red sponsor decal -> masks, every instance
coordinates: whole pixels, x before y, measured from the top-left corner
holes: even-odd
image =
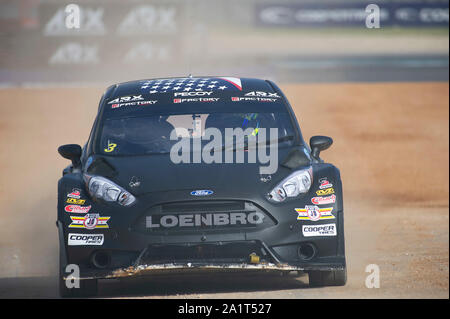
[[[324,178],[319,180],[320,184],[319,187],[320,189],[324,189],[329,188],[333,186],[327,179],[328,178]]]
[[[67,194],[67,197],[74,198],[75,198],[79,199],[80,197],[80,192],[81,194],[80,190],[76,189],[73,189],[71,193]]]
[[[181,103],[181,99],[177,98],[178,99],[174,99],[174,103]]]
[[[73,205],[66,205],[65,207],[65,211],[71,213],[88,213],[91,208],[91,206],[87,206]]]
[[[316,205],[328,204],[335,203],[336,199],[336,197],[334,194],[329,196],[323,197],[315,197],[311,199],[311,202]]]

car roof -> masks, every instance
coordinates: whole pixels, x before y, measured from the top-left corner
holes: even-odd
[[[177,92],[187,92],[197,90],[204,88],[204,90],[213,91],[215,95],[235,91],[242,91],[247,92],[252,91],[275,92],[275,88],[271,85],[270,81],[253,78],[243,78],[220,76],[198,76],[194,77],[190,76],[188,77],[181,77],[161,78],[147,79],[125,82],[116,84],[109,87],[106,92],[104,98],[108,100],[112,100],[116,98],[138,94],[148,93],[153,98],[158,98],[161,94]],[[194,85],[189,86],[189,83],[194,83]],[[207,87],[212,85],[215,87]],[[192,87],[191,91],[188,87]]]
[[[109,86],[103,96],[99,106],[99,115],[102,119],[107,118],[119,118],[127,116],[144,116],[148,113],[154,114],[170,112],[181,112],[190,111],[190,107],[195,108],[194,112],[202,113],[201,108],[204,108],[204,112],[210,112],[212,108],[217,112],[235,112],[239,113],[243,111],[242,105],[245,105],[246,112],[273,112],[275,109],[282,112],[288,112],[291,116],[296,133],[301,144],[305,144],[302,137],[300,129],[294,113],[288,101],[283,93],[275,83],[269,80],[253,78],[243,78],[220,76],[200,76],[190,77],[176,77],[158,78],[138,80],[119,83]],[[171,85],[169,90],[165,89],[152,93],[149,92],[154,90],[155,82],[172,82],[196,82],[206,81],[217,85],[212,88],[207,88],[213,90],[212,96],[220,97],[221,103],[197,103],[175,104],[175,93],[180,91],[175,90],[176,86]],[[157,103],[149,107],[125,107],[113,108],[114,101],[123,97],[127,97],[141,94],[144,99],[154,99]],[[240,97],[255,93],[276,93],[277,97],[275,103],[257,103],[253,102],[230,103],[231,99],[228,97]],[[194,92],[195,90],[184,91],[188,84],[185,84],[181,92]],[[224,90],[219,89],[220,86],[226,86]],[[96,122],[100,124],[103,120],[96,121]],[[212,83],[214,81],[218,81],[218,83]],[[159,84],[157,89],[160,89]]]

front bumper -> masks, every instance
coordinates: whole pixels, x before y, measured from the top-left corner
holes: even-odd
[[[266,228],[257,229],[209,232],[150,234],[145,234],[125,228],[112,227],[95,233],[101,233],[106,237],[103,246],[67,246],[67,226],[60,223],[61,238],[66,238],[62,244],[67,256],[66,264],[77,264],[80,268],[80,279],[101,279],[131,277],[132,276],[204,272],[274,272],[324,270],[337,270],[345,268],[344,238],[343,229],[343,214],[339,211],[336,215],[337,236],[305,237],[301,236],[301,227],[304,223],[296,221],[287,223],[278,221]],[[306,258],[299,253],[299,248],[309,244],[314,250],[313,256]],[[102,253],[108,260],[103,267],[94,266],[93,259]],[[92,234],[92,231],[79,230],[80,233]],[[320,225],[330,221],[314,223]]]
[[[306,195],[296,200],[281,204],[274,204],[249,193],[238,196],[219,197],[219,193],[214,199],[203,201],[188,201],[184,192],[169,192],[165,194],[151,194],[140,200],[138,204],[126,209],[92,201],[88,198],[84,206],[91,205],[91,212],[110,217],[107,229],[75,229],[70,227],[73,215],[64,211],[65,197],[59,204],[58,220],[60,227],[60,246],[66,257],[63,264],[75,264],[80,267],[80,279],[99,278],[117,278],[151,274],[158,274],[184,272],[233,271],[290,271],[337,270],[345,268],[345,255],[343,209],[340,203],[333,204],[333,219],[313,221],[298,220],[295,209],[307,205],[311,205],[311,195]],[[205,211],[214,213],[251,212],[263,213],[265,218],[263,223],[255,225],[231,225],[207,227],[173,227],[169,228],[157,227],[150,229],[146,223],[146,216],[177,215],[183,208],[182,214]],[[102,234],[105,242],[100,246],[68,246],[68,233],[87,234]],[[302,225],[319,225],[335,223],[337,231],[336,236],[327,236],[305,237],[302,233]],[[102,267],[93,266],[93,257],[101,252],[110,260]],[[310,258],[305,258],[298,250],[303,245],[311,245],[314,249],[314,255]],[[156,218],[151,220],[150,225],[162,225],[161,219]],[[155,203],[150,207],[140,206],[140,203]],[[206,211],[201,209],[205,203]],[[252,253],[258,257],[252,259]]]

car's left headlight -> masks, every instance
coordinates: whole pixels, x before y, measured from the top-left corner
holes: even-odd
[[[295,197],[301,194],[308,192],[312,184],[313,175],[312,172],[312,167],[294,172],[276,186],[268,195],[269,200],[277,202],[281,202],[285,200],[290,197]]]
[[[135,197],[127,191],[106,178],[99,176],[93,176],[85,175],[84,177],[86,182],[88,191],[92,197],[96,198],[101,199],[108,202],[116,202],[124,206],[128,206],[136,201]]]

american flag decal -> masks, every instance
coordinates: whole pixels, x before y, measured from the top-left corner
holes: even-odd
[[[178,92],[214,91],[242,91],[241,81],[239,78],[229,77],[221,77],[217,78],[183,78],[163,79],[159,79],[143,81],[141,85],[141,90],[147,90],[151,94],[161,93]]]

